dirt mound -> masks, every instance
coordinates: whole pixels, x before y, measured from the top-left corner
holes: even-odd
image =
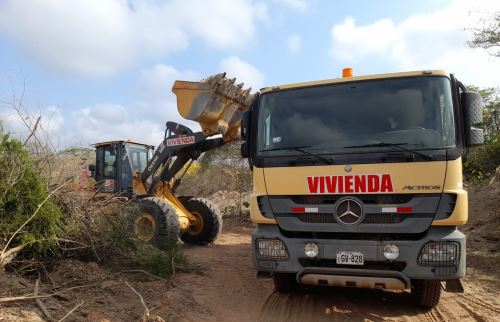
[[[468,250],[467,259],[468,265],[472,268],[482,270],[500,276],[500,271],[498,268],[500,264],[500,257],[498,253],[500,250],[500,182],[496,181],[490,185],[472,186],[468,186],[469,196],[469,219],[467,224],[460,229],[467,235],[467,244]]]

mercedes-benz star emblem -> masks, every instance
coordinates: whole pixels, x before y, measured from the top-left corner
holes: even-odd
[[[364,218],[364,210],[361,202],[354,198],[350,197],[346,197],[339,200],[335,209],[335,218],[338,223],[344,225],[356,225],[362,222]]]
[[[346,173],[347,172],[351,172],[352,171],[352,167],[349,165],[345,165],[344,169]]]

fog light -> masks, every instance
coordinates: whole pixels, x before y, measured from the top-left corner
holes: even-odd
[[[261,238],[256,240],[255,244],[256,246],[256,256],[258,259],[273,260],[288,260],[288,252],[285,245],[281,240],[277,239],[267,239]]]
[[[420,253],[419,260],[419,265],[431,266],[448,265],[453,264],[457,262],[459,257],[459,243],[455,242],[432,242],[425,244]]]
[[[394,260],[398,258],[399,254],[399,249],[396,245],[390,244],[389,244],[385,246],[383,250],[384,257],[389,260]]]
[[[319,252],[319,246],[316,244],[311,242],[307,244],[306,244],[304,248],[305,255],[310,258],[314,258],[314,257],[318,256]]]

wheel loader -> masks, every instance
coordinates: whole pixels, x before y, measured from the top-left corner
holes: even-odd
[[[95,188],[97,192],[128,199],[137,205],[135,213],[130,214],[130,226],[134,236],[161,249],[177,241],[179,236],[183,242],[202,245],[209,244],[216,239],[222,228],[222,218],[216,207],[208,200],[191,196],[177,196],[175,192],[192,163],[199,158],[202,153],[221,146],[238,138],[242,112],[248,109],[253,99],[250,88],[243,90],[243,84],[235,84],[235,79],[227,79],[224,74],[217,74],[199,82],[176,81],[172,89],[178,99],[178,109],[181,115],[189,119],[194,119],[203,124],[202,131],[194,132],[186,126],[172,122],[167,122],[164,138],[156,149],[150,145],[125,140],[96,143],[96,164],[89,167],[96,181]],[[222,137],[207,139],[217,134]]]

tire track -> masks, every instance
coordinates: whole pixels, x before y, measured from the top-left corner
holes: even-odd
[[[500,308],[496,307],[494,304],[486,302],[480,299],[476,298],[472,296],[467,297],[465,296],[460,296],[460,299],[464,301],[467,304],[471,304],[471,306],[476,306],[479,308],[485,309],[489,311],[493,312],[497,314],[500,314]],[[459,301],[458,298],[457,301]]]

